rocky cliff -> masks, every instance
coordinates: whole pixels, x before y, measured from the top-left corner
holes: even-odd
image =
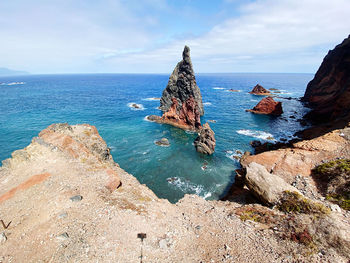
[[[183,60],[177,64],[169,79],[167,86],[163,92],[160,102],[160,109],[164,112],[161,117],[153,115],[148,117],[149,120],[172,125],[187,130],[198,130],[201,128],[200,117],[204,112],[201,94],[196,82],[191,60],[189,47],[185,46],[183,53]]]
[[[171,108],[174,103],[174,97],[178,103],[176,107],[177,111],[180,112],[183,104],[191,98],[193,98],[197,108],[200,115],[204,115],[204,110],[202,101],[202,97],[199,89],[197,85],[191,60],[190,55],[190,48],[187,46],[185,46],[182,55],[183,59],[176,66],[169,78],[167,86],[163,92],[160,102],[160,108],[163,112],[167,112]]]
[[[95,127],[86,124],[82,125],[55,124],[42,131],[26,148],[13,152],[12,158],[5,160],[0,171],[0,262],[141,262],[212,262],[293,262],[297,261],[312,262],[347,262],[347,258],[331,246],[317,243],[312,238],[313,233],[306,232],[304,224],[314,226],[313,221],[298,221],[302,215],[294,214],[290,216],[284,212],[259,205],[244,205],[235,202],[207,201],[195,195],[187,195],[176,204],[160,199],[148,188],[118,166],[113,160],[105,143],[99,135]],[[331,215],[338,224],[338,228],[344,226],[344,222],[339,221],[343,212],[333,213],[323,221],[323,227],[330,231],[329,239],[336,247],[346,237],[348,228],[340,239],[331,239],[335,236],[334,226],[327,221]]]
[[[307,116],[309,118],[315,121],[322,122],[344,117],[349,120],[350,116],[350,106],[349,102],[350,98],[350,36],[332,50],[330,50],[324,59],[313,80],[309,82],[304,96],[303,101],[308,102],[313,109]]]

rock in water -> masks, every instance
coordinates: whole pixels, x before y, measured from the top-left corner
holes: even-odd
[[[204,114],[204,112],[201,94],[196,82],[191,60],[189,47],[185,46],[183,53],[183,60],[178,63],[170,77],[168,84],[162,95],[160,102],[160,108],[164,113],[161,119],[157,121],[157,122],[170,124],[184,129],[197,130],[201,127],[200,120],[200,116]]]
[[[249,91],[250,94],[259,95],[270,95],[271,93],[260,85],[261,84],[257,84],[253,89],[250,93]]]
[[[337,45],[334,49],[329,51],[315,75],[314,79],[309,82],[303,100],[310,103],[310,106],[314,109],[306,116],[316,121],[326,121],[340,117],[349,117],[350,111],[350,106],[349,102],[350,98],[350,34],[341,44]]]
[[[283,112],[282,108],[282,104],[281,102],[277,102],[271,97],[265,97],[252,109],[246,111],[259,114],[264,114],[275,115],[277,116],[282,114]]]
[[[215,134],[211,128],[210,127],[208,123],[205,123],[201,129],[197,138],[195,139],[194,144],[195,147],[197,151],[201,153],[210,155],[214,153],[215,148],[216,144],[216,141],[214,136]]]

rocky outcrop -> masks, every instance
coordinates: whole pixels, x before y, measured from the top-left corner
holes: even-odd
[[[178,63],[171,75],[167,86],[163,92],[160,102],[160,109],[164,112],[162,117],[150,116],[147,119],[161,123],[169,124],[186,130],[199,130],[201,126],[200,120],[200,116],[204,114],[202,99],[200,91],[197,85],[190,56],[190,49],[186,45],[183,52],[183,60]]]
[[[292,183],[297,175],[306,176],[310,175],[312,169],[323,162],[333,160],[339,157],[346,158],[350,158],[350,140],[344,135],[349,133],[350,129],[348,126],[346,129],[335,130],[324,135],[310,140],[304,140],[299,142],[293,143],[291,147],[271,151],[267,151],[256,155],[245,156],[241,160],[242,167],[246,167],[253,162],[263,165],[270,173],[280,176],[288,183]]]
[[[271,97],[265,97],[267,98],[263,98],[253,109],[246,110],[246,111],[258,114],[261,114],[274,115],[278,116],[282,114],[283,112],[282,108],[282,104],[281,102],[277,102]]]
[[[180,110],[182,108],[182,104],[192,97],[198,107],[198,111],[200,115],[204,115],[204,111],[201,94],[196,82],[192,64],[190,56],[190,48],[187,46],[185,46],[182,54],[183,60],[178,63],[169,78],[167,86],[163,92],[162,96],[160,100],[160,109],[164,112],[166,112],[173,106],[174,102],[173,97],[178,101],[177,110]]]
[[[257,84],[252,90],[253,91],[249,92],[250,94],[257,95],[271,95],[271,93],[266,89],[261,86],[262,85]]]
[[[300,192],[296,188],[287,183],[280,177],[272,174],[267,171],[265,167],[255,162],[251,162],[246,168],[246,178],[245,182],[250,191],[258,198],[264,203],[268,205],[274,205],[278,204],[285,191]]]
[[[309,82],[304,96],[303,101],[308,102],[312,109],[312,110],[306,117],[315,121],[324,122],[337,118],[346,117],[349,121],[350,113],[350,103],[349,105],[350,96],[350,36],[332,50],[330,50],[324,59],[313,80]]]
[[[195,139],[194,144],[196,151],[205,154],[210,155],[214,153],[216,144],[216,141],[214,136],[215,134],[208,123],[205,123],[201,129],[197,138]]]
[[[196,103],[191,96],[188,100],[183,103],[180,109],[178,108],[179,102],[174,98],[172,99],[173,103],[169,110],[160,117],[160,116],[153,115],[147,116],[148,120],[163,124],[168,124],[185,130],[196,131],[200,130],[201,126],[200,119],[200,115],[198,111],[198,107],[196,107]]]

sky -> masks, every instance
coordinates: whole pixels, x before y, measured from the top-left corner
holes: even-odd
[[[195,72],[199,73],[236,72],[280,72],[313,73],[317,70],[328,50],[332,49],[350,34],[350,0],[211,0],[21,0],[0,0],[0,66],[17,70],[24,70],[34,74],[67,73],[170,73],[180,59],[184,45],[191,47],[191,56]]]

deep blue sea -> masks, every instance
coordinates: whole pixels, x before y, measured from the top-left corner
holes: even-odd
[[[71,124],[88,123],[96,126],[110,148],[114,159],[124,169],[150,188],[160,197],[175,202],[187,194],[197,194],[207,199],[217,199],[225,193],[234,180],[234,170],[240,165],[234,157],[245,151],[251,151],[250,141],[257,139],[264,141],[273,139],[290,138],[301,127],[296,120],[302,116],[306,110],[298,100],[276,99],[282,101],[284,113],[280,118],[254,114],[244,111],[255,106],[261,98],[247,93],[258,83],[268,89],[273,88],[281,90],[279,96],[297,98],[303,95],[308,82],[313,78],[313,74],[238,74],[196,74],[197,82],[202,94],[204,104],[205,114],[202,118],[202,122],[215,119],[216,123],[209,123],[215,133],[217,144],[215,153],[211,156],[204,156],[196,152],[193,143],[196,135],[171,126],[154,123],[145,120],[145,116],[152,114],[162,114],[158,109],[159,101],[150,98],[160,97],[167,84],[169,75],[149,74],[100,74],[78,75],[36,75],[5,77],[0,77],[0,161],[9,158],[14,150],[23,148],[29,144],[32,138],[52,123],[67,122]],[[160,147],[153,143],[165,136],[171,143],[171,147]],[[130,108],[130,102],[143,105],[140,109]],[[239,92],[228,92],[229,89],[239,90]]]

